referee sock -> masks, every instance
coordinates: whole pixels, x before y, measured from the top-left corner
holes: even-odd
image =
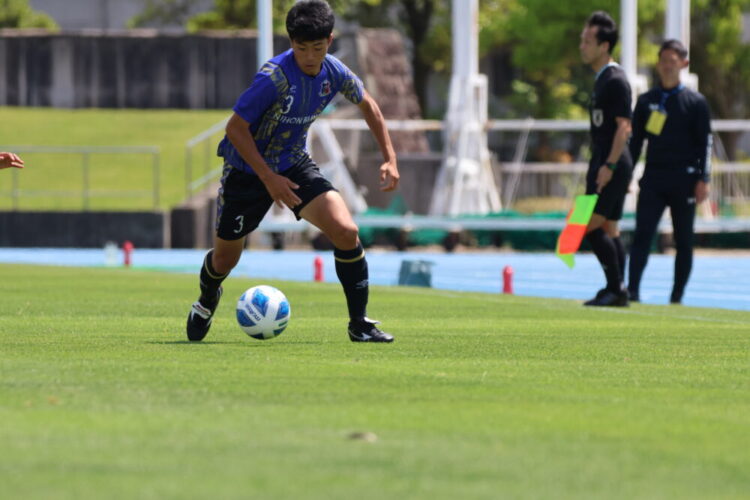
[[[366,315],[366,308],[368,300],[369,290],[368,268],[364,249],[359,241],[357,247],[351,250],[342,250],[338,248],[334,248],[334,254],[336,271],[338,278],[342,285],[346,298],[350,320],[355,321],[362,321]]]
[[[624,245],[620,237],[619,236],[611,238],[614,244],[617,254],[617,258],[619,267],[620,275],[620,281],[624,283],[624,277],[626,261],[626,253]]]
[[[588,233],[587,238],[591,246],[593,251],[597,257],[604,272],[607,282],[607,287],[610,291],[619,292],[622,288],[621,273],[619,268],[618,257],[616,246],[612,239],[600,228]]]
[[[216,272],[213,267],[212,262],[213,249],[209,251],[204,259],[200,274],[200,286],[201,294],[199,298],[200,303],[205,307],[212,310],[216,307],[218,300],[217,296],[218,290],[222,282],[230,274],[228,273],[222,275]]]

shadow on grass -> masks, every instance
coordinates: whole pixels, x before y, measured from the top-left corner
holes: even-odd
[[[161,341],[151,340],[145,342],[149,344],[162,345],[182,345],[180,344],[189,345],[238,345],[240,344],[252,347],[258,347],[266,345],[274,345],[274,344],[291,346],[292,345],[321,345],[325,342],[319,341],[303,341],[281,342],[272,342],[256,341],[252,342],[242,341],[200,341],[178,340],[167,340]]]
[[[216,341],[194,341],[184,340],[162,341],[151,341],[146,341],[146,343],[153,344],[161,344],[165,345],[170,344],[200,345],[225,344],[240,344],[244,342],[239,341],[226,342]]]

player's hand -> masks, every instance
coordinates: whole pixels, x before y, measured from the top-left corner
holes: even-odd
[[[700,180],[696,183],[695,192],[696,204],[700,204],[708,198],[710,191],[709,184],[704,181]]]
[[[7,152],[0,152],[0,169],[11,168],[9,167],[20,168],[24,168],[24,161],[19,157],[15,154]]]
[[[395,159],[391,161],[383,163],[380,168],[380,191],[390,191],[395,190],[398,185],[400,177],[397,166],[396,160]]]
[[[596,179],[597,193],[601,193],[604,188],[611,180],[613,176],[613,170],[606,165],[604,165],[599,168]]]
[[[292,209],[303,201],[292,191],[300,187],[285,176],[274,173],[262,180],[269,194],[277,205],[283,208],[284,205]]]

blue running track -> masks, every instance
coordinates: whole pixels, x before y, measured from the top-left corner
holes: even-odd
[[[441,289],[502,293],[502,269],[510,265],[514,272],[514,292],[519,295],[585,300],[592,297],[604,283],[603,273],[592,254],[577,255],[575,270],[570,270],[552,254],[489,252],[447,254],[420,252],[397,252],[368,250],[368,258],[371,285],[396,285],[402,260],[424,260],[432,263],[432,286]],[[696,256],[691,277],[683,303],[692,306],[750,310],[750,256]],[[245,252],[232,276],[299,281],[312,281],[314,257],[323,257],[325,282],[337,282],[333,257],[330,252],[253,250]],[[0,248],[0,263],[24,263],[28,264],[97,267],[105,266],[105,252],[100,249],[52,249]],[[192,273],[197,275],[205,250],[161,250],[137,249],[133,255],[133,268]],[[644,275],[641,292],[642,303],[667,304],[672,282],[673,256],[652,255]]]

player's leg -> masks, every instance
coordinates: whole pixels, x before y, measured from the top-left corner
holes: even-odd
[[[200,271],[200,297],[192,305],[188,316],[186,328],[188,339],[192,341],[200,341],[205,337],[209,330],[223,290],[221,285],[240,259],[244,245],[245,236],[255,229],[272,204],[272,200],[257,176],[239,171],[226,164],[221,181],[222,186],[217,205],[217,231],[214,240],[214,247],[207,253]]]
[[[212,322],[212,318],[220,300],[223,290],[221,284],[239,260],[242,252],[244,239],[228,241],[215,236],[214,246],[205,256],[200,273],[200,295],[198,299],[191,307],[186,327],[188,339],[192,341],[200,341],[206,336]]]
[[[603,296],[617,294],[620,292],[621,286],[620,274],[617,251],[614,243],[604,230],[607,219],[602,215],[594,213],[587,229],[586,238],[599,262],[605,275],[607,284],[605,288],[599,291],[595,297],[584,304],[589,305],[600,305],[599,302]]]
[[[617,220],[607,220],[602,228],[611,239],[615,247],[620,274],[619,278],[621,283],[624,283],[624,278],[626,263],[626,256],[627,256],[625,248],[620,236],[619,224]]]
[[[693,255],[694,222],[696,209],[694,190],[695,181],[691,179],[685,179],[681,186],[682,190],[675,193],[674,197],[670,199],[670,208],[673,224],[675,249],[676,249],[673,287],[670,298],[670,302],[676,304],[681,303],[692,267]],[[678,185],[674,189],[678,191]]]
[[[628,291],[632,300],[639,300],[641,278],[648,261],[649,254],[658,225],[666,205],[666,201],[660,192],[646,182],[641,183],[636,209],[636,225],[630,252]]]
[[[606,287],[598,292],[594,298],[583,304],[592,306],[627,306],[627,293],[623,290],[622,275],[617,246],[608,232],[619,235],[616,223],[622,216],[622,208],[630,179],[631,173],[628,165],[623,164],[615,171],[611,181],[604,188],[600,194],[592,216],[587,228],[586,238],[600,263],[607,282]],[[587,193],[595,192],[595,178],[590,171],[587,181]]]
[[[319,194],[300,211],[300,216],[317,227],[330,239],[334,246],[334,255],[337,275],[342,285],[346,298],[350,320],[349,327],[349,336],[352,341],[383,342],[393,342],[393,337],[377,328],[376,323],[366,317],[369,289],[368,267],[364,249],[358,237],[358,229],[341,195],[337,191],[332,190]]]

